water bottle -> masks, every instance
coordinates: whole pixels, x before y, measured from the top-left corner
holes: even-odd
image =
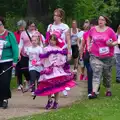
[[[12,73],[12,77],[15,77],[15,68],[13,66]]]
[[[83,59],[79,59],[79,63],[82,68],[84,67],[84,63]]]

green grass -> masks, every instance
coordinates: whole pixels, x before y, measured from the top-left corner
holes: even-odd
[[[79,101],[75,103],[69,107],[58,109],[60,110],[52,111],[50,112],[37,115],[27,116],[28,117],[9,119],[12,120],[119,120],[120,118],[120,84],[116,84],[115,81],[115,71],[114,69],[112,75],[113,73],[112,90],[113,96],[111,97],[105,97],[105,88],[102,87],[101,89],[99,98],[94,100],[90,100],[86,99],[81,101]]]
[[[11,89],[13,89],[17,88],[17,81],[15,77],[13,77],[11,81]]]

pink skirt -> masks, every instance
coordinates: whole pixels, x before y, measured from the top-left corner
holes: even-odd
[[[54,78],[44,81],[40,81],[40,82],[36,91],[35,90],[35,95],[38,96],[46,96],[57,93],[57,92],[61,92],[61,91],[65,90],[66,87],[70,87],[70,88],[75,86],[76,84],[74,80],[73,79],[73,75],[69,76],[62,76]]]

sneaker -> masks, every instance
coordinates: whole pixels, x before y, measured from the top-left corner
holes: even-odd
[[[45,108],[47,109],[47,110],[51,108],[53,103],[53,100],[48,100],[48,102]]]
[[[30,95],[35,96],[35,93],[33,92],[30,93],[32,94]]]
[[[8,105],[8,100],[3,100],[3,104],[2,105],[3,109],[7,109]]]
[[[95,92],[93,92],[89,97],[88,95],[89,99],[93,99],[97,98],[97,96]]]
[[[30,84],[26,83],[25,89],[29,89],[29,85]]]
[[[64,96],[68,96],[68,94],[67,90],[64,90],[63,93]]]
[[[55,95],[53,94],[50,96],[53,98],[55,98]]]
[[[88,94],[88,97],[92,95],[93,94]]]
[[[17,89],[19,92],[23,86],[21,85],[19,85]]]
[[[84,75],[82,73],[80,76],[80,80],[83,80],[84,79]]]
[[[56,102],[54,102],[52,109],[57,109],[58,107],[58,103]]]
[[[86,82],[88,79],[87,75],[85,78]]]
[[[112,95],[111,91],[107,91],[106,94],[106,96],[112,96]]]

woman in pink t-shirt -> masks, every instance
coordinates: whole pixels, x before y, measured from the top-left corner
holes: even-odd
[[[26,79],[25,83],[26,81],[26,88],[28,88],[28,86],[30,78],[28,67],[29,59],[26,53],[27,49],[32,45],[31,42],[31,38],[37,31],[36,30],[36,26],[34,22],[32,21],[28,21],[27,24],[27,30],[26,30],[21,33],[19,47],[20,57],[19,55],[20,60],[19,64],[20,64],[21,71],[24,75]],[[18,81],[21,81],[21,85],[19,86],[22,86],[22,78]]]
[[[100,83],[101,77],[102,77],[104,82],[104,86],[107,88],[106,95],[107,96],[111,96],[111,88],[110,90],[111,84],[111,74],[113,62],[114,50],[114,45],[118,44],[117,43],[116,40],[117,40],[115,32],[109,27],[107,25],[109,21],[109,19],[108,18],[104,16],[100,16],[98,20],[98,26],[92,27],[89,32],[89,39],[88,46],[88,50],[90,53],[90,61],[93,72],[93,88],[91,96],[89,96],[90,99],[97,98],[97,94],[96,94],[98,90]]]

